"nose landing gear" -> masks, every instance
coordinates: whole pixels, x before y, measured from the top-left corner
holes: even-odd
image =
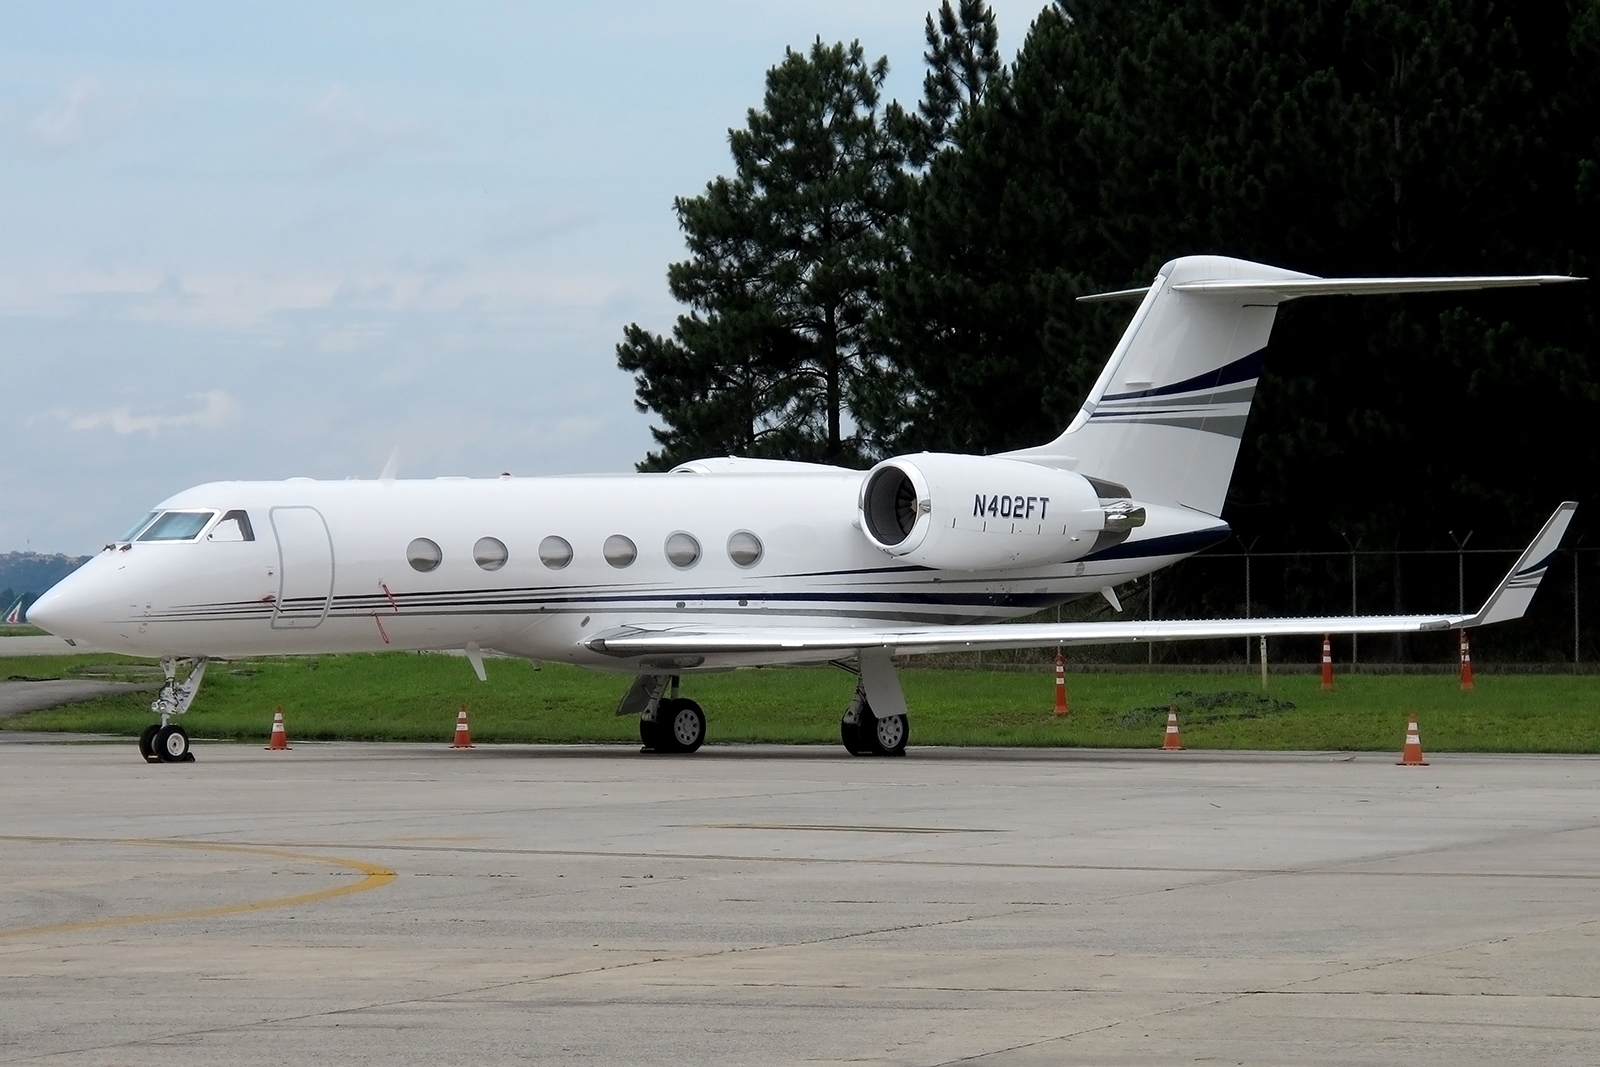
[[[194,757],[186,731],[180,726],[170,723],[169,718],[186,713],[196,696],[205,672],[207,661],[204,657],[197,660],[181,683],[177,681],[178,659],[168,658],[162,661],[165,681],[156,700],[151,704],[151,711],[161,716],[161,724],[148,726],[139,737],[139,752],[146,762],[194,762]]]
[[[139,740],[140,753],[147,762],[193,762],[194,758],[186,731],[181,726],[152,724],[143,731]]]

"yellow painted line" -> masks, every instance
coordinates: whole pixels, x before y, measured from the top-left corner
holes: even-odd
[[[107,839],[0,835],[0,841],[47,844],[95,844],[121,846],[142,846],[218,852],[231,852],[329,864],[359,871],[367,876],[359,881],[323,890],[264,900],[205,908],[4,930],[0,930],[0,938],[36,936],[171,921],[214,917],[280,908],[321,901],[378,888],[396,880],[396,872],[384,867],[349,858],[309,854],[268,847],[234,845],[214,842],[150,839]]]

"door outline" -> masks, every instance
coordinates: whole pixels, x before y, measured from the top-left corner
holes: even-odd
[[[317,508],[307,505],[273,507],[269,509],[269,521],[272,525],[278,550],[280,586],[271,621],[271,628],[281,630],[308,630],[320,626],[330,612],[336,576],[336,564],[331,535],[325,519]],[[288,586],[289,571],[283,532],[279,527],[279,512],[309,512],[315,516],[322,532],[329,572],[327,589],[320,612],[313,618],[297,614],[285,615],[284,607]]]

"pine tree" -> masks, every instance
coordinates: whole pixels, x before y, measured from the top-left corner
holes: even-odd
[[[1600,1],[1511,6],[1474,0],[1064,0],[1037,19],[1013,65],[997,73],[950,148],[933,157],[908,213],[906,265],[889,286],[884,329],[913,406],[898,445],[982,451],[1047,441],[1068,422],[1127,321],[1127,308],[1073,305],[1075,294],[1146,283],[1164,260],[1188,253],[1225,253],[1329,275],[1542,272],[1594,275],[1600,250]],[[1600,392],[1595,326],[1600,293],[1593,284],[1546,291],[1295,302],[1283,307],[1224,515],[1247,541],[1264,534],[1264,547],[1343,547],[1340,529],[1374,547],[1445,547],[1445,529],[1477,529],[1480,543],[1516,544],[1556,499],[1593,497],[1600,447],[1586,425]],[[1407,581],[1404,604],[1399,573],[1363,576],[1363,601],[1395,608],[1454,604]],[[1329,608],[1305,599],[1342,577],[1307,574],[1278,593],[1283,611]],[[1236,604],[1195,602],[1188,610],[1229,612]]]
[[[1074,130],[1069,126],[1071,99],[1063,94],[1061,53],[1074,43],[1070,28],[1059,11],[1047,8],[1034,24],[1013,67],[990,75],[979,98],[949,129],[950,147],[934,156],[914,195],[906,224],[907,265],[886,286],[884,330],[897,365],[908,383],[905,415],[896,444],[899,450],[922,448],[981,451],[1038,443],[1065,424],[1060,410],[1078,391],[1079,381],[1062,377],[1062,313],[1072,325],[1086,320],[1071,307],[1071,297],[1093,287],[1078,262],[1082,240],[1076,236],[1078,191],[1070,185]],[[955,80],[931,70],[925,111],[939,112],[939,87]],[[936,47],[929,52],[930,65],[942,54]]]
[[[729,132],[735,174],[710,181],[703,195],[674,201],[691,257],[668,269],[669,290],[692,311],[679,317],[668,339],[631,324],[617,350],[619,366],[635,374],[637,408],[655,412],[666,426],[651,429],[659,448],[639,468],[660,469],[704,455],[740,454],[853,464],[865,461],[874,450],[855,413],[882,406],[889,387],[869,323],[877,310],[879,278],[895,264],[898,252],[891,230],[906,196],[909,117],[896,105],[880,105],[887,58],[868,63],[860,43],[825,45],[819,38],[806,54],[791,50],[768,72],[762,109],[750,109],[745,128]]]
[[[931,12],[925,19],[925,39],[929,49],[923,56],[928,69],[924,79],[924,94],[917,111],[925,126],[931,148],[946,145],[963,126],[971,112],[983,102],[988,84],[1002,69],[996,17],[984,0],[960,0],[959,14],[948,0],[942,0],[937,26]]]
[[[1064,427],[1126,322],[1127,310],[1074,306],[1077,293],[1145,283],[1166,258],[1199,251],[1239,255],[1330,275],[1541,271],[1590,273],[1595,246],[1597,2],[1559,9],[1471,2],[1066,0],[1037,19],[1017,57],[966,121],[959,148],[934,157],[909,212],[907,265],[890,286],[885,323],[898,362],[917,387],[901,445],[986,450],[1044,441]],[[1340,525],[1392,540],[1421,509],[1457,520],[1486,507],[1507,514],[1533,508],[1536,482],[1509,467],[1522,426],[1504,417],[1496,397],[1571,415],[1553,430],[1565,455],[1590,456],[1595,446],[1570,434],[1593,390],[1593,295],[1565,292],[1292,303],[1282,310],[1273,346],[1294,356],[1270,360],[1227,512],[1236,525],[1261,525],[1303,544],[1330,538]],[[1385,512],[1366,485],[1401,473],[1408,490]],[[1558,467],[1540,467],[1539,499],[1564,493]]]

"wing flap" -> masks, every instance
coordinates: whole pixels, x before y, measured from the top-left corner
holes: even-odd
[[[1091,645],[1236,637],[1415,632],[1459,628],[1468,616],[1416,615],[1412,616],[1372,616],[1040,624],[997,624],[902,627],[860,627],[805,630],[772,626],[756,626],[722,630],[693,627],[677,629],[621,628],[595,635],[584,643],[593,651],[622,658],[694,654],[741,653],[813,653],[820,656],[851,655],[863,648],[888,648],[899,654],[1008,649],[1064,645]]]

